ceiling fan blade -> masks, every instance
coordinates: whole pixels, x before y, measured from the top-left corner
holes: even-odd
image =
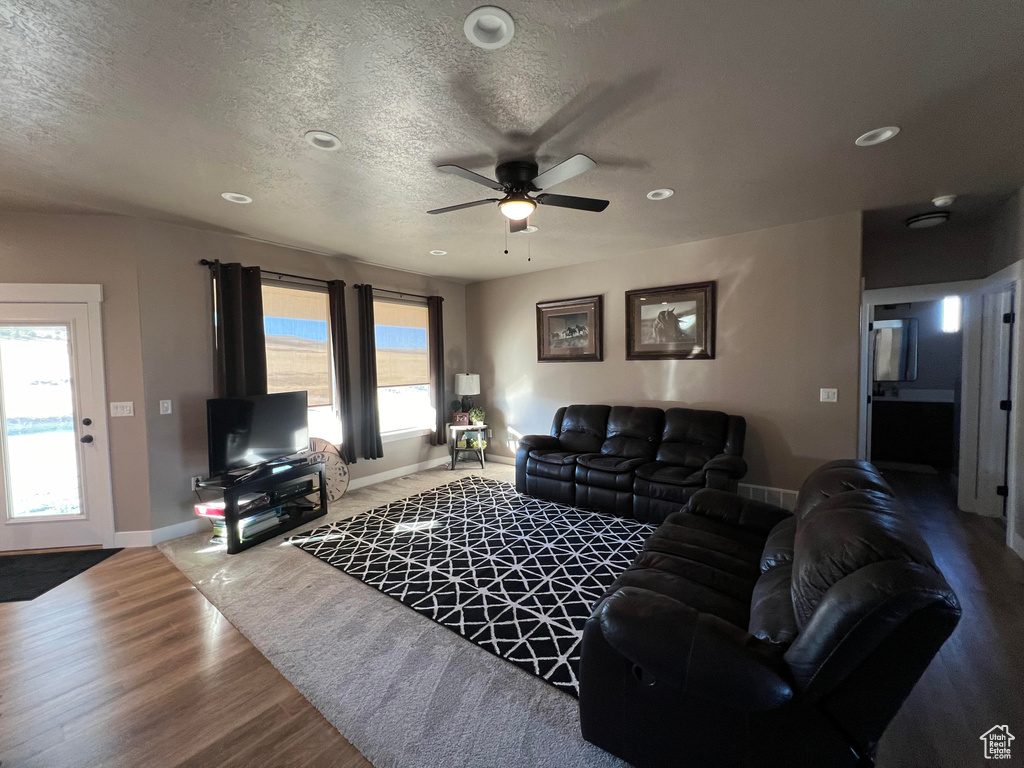
[[[596,166],[595,161],[583,154],[577,154],[559,164],[536,176],[532,181],[533,186],[538,190],[547,189],[590,170]]]
[[[504,191],[504,187],[496,181],[456,165],[440,165],[438,170],[461,177],[498,191]]]
[[[536,197],[536,201],[540,204],[573,209],[595,212],[600,212],[606,209],[610,201],[590,198],[552,194],[543,194]]]
[[[528,219],[526,218],[519,220],[509,220],[509,229],[510,233],[516,233],[525,231],[528,225]]]
[[[499,201],[496,197],[491,199],[486,199],[437,209],[429,210],[427,214],[440,214],[465,209]]]

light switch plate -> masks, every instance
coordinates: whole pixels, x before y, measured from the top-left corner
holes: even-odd
[[[172,414],[172,400],[159,400],[159,413],[162,415],[168,415]]]
[[[838,399],[838,390],[835,388],[820,388],[820,402],[836,403]]]
[[[126,402],[110,402],[110,413],[111,417],[130,417],[134,415],[134,409],[133,402],[130,401]]]

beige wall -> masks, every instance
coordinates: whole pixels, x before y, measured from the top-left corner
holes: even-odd
[[[109,426],[115,523],[116,530],[144,530],[150,528],[150,505],[148,473],[146,421],[143,413],[144,391],[139,324],[139,304],[134,245],[128,219],[109,216],[63,216],[42,214],[0,213],[0,283],[100,283],[104,291],[102,313],[107,401],[134,401],[136,416],[109,419]]]
[[[371,282],[374,286],[443,296],[447,386],[452,389],[455,372],[463,370],[466,362],[465,286],[452,282],[185,227],[140,220],[131,225],[136,242],[146,398],[145,412],[149,433],[149,460],[153,527],[162,527],[190,518],[192,499],[187,478],[207,473],[205,400],[213,395],[210,277],[208,269],[197,264],[200,259],[217,259],[315,278],[345,280],[353,374],[357,371],[358,349],[355,343],[356,314],[354,283]],[[446,448],[430,446],[427,436],[384,443],[384,458],[372,462],[360,458],[351,470],[354,479],[446,456]],[[159,400],[173,399],[175,410],[172,416],[160,416]]]
[[[749,421],[745,455],[751,467],[745,482],[797,489],[808,473],[825,460],[856,455],[861,236],[861,216],[855,213],[792,225],[664,248],[615,259],[472,284],[467,288],[467,320],[471,353],[470,369],[480,373],[489,422],[495,426],[494,451],[512,456],[515,434],[547,433],[555,409],[569,402],[704,407],[741,415]],[[706,280],[718,281],[717,359],[710,361],[626,361],[624,331],[626,290]],[[603,293],[605,360],[597,363],[537,363],[536,354],[535,302]],[[820,387],[838,387],[839,403],[819,403]]]
[[[874,289],[982,279],[1024,257],[1021,231],[1024,227],[1024,196],[1019,191],[988,216],[961,225],[953,217],[947,225],[921,230],[912,230],[902,227],[895,231],[865,232],[863,244],[863,272],[866,290]]]
[[[104,288],[103,312],[107,399],[134,401],[135,417],[109,419],[116,531],[151,530],[193,518],[189,476],[207,474],[205,400],[213,395],[210,271],[197,263],[202,258],[232,261],[316,278],[345,280],[349,286],[366,281],[378,287],[444,296],[447,384],[451,389],[455,372],[466,370],[465,287],[460,284],[175,225],[111,216],[61,216],[45,214],[0,213],[0,282],[101,283]],[[360,460],[351,468],[354,479],[446,456],[445,447],[431,447],[426,436],[385,443],[385,457],[375,461]],[[355,292],[347,288],[348,318],[353,337],[356,321]],[[172,399],[174,411],[170,416],[159,416],[159,400]],[[357,363],[358,349],[352,344],[353,364]]]

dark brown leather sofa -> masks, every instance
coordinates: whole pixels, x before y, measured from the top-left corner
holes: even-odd
[[[580,667],[580,710],[583,737],[636,766],[872,766],[877,743],[891,719],[959,620],[960,608],[956,596],[934,564],[929,549],[878,470],[865,462],[841,461],[822,466],[803,484],[794,513],[713,489],[696,492],[684,510],[670,515],[651,537],[635,563],[618,578],[585,626]]]
[[[731,491],[747,471],[742,456],[746,420],[719,412],[680,408],[663,409],[647,407],[595,405],[570,405],[555,412],[550,435],[527,435],[520,440],[516,460],[516,480],[518,492],[571,505],[652,522],[660,522],[671,513],[679,510],[697,490],[708,487]]]

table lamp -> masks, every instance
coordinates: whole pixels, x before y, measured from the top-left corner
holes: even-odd
[[[455,394],[461,397],[462,408],[463,412],[468,412],[473,408],[474,404],[473,396],[480,394],[480,378],[478,374],[468,374],[456,374],[455,379]]]

